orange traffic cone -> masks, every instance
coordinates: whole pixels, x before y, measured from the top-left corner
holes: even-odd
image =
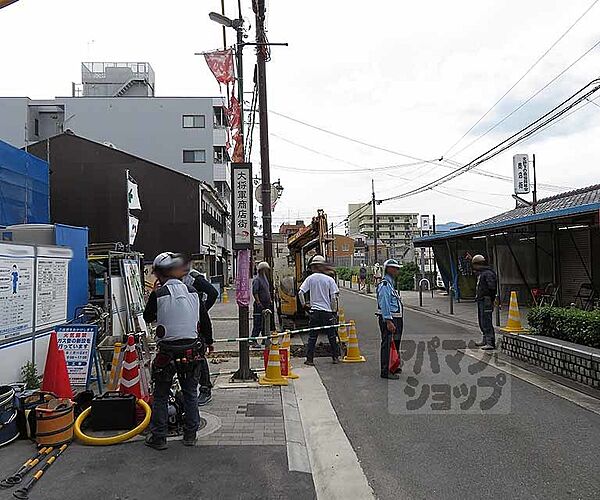
[[[287,358],[287,375],[284,375],[284,378],[291,379],[296,379],[300,376],[292,371],[291,356],[291,336],[287,331],[283,338],[282,347],[282,351],[283,349]]]
[[[69,378],[64,350],[59,349],[56,332],[52,332],[49,342],[41,390],[53,393],[60,398],[71,398],[73,394]]]
[[[342,361],[348,363],[366,362],[366,359],[361,354],[359,349],[356,329],[354,320],[351,320],[350,330],[348,340],[348,348],[347,353],[344,357]]]
[[[338,329],[338,335],[341,342],[347,343],[348,341],[348,327],[346,326],[339,326]],[[340,309],[339,314],[339,323],[344,323],[346,322],[345,317],[345,313],[344,309]]]
[[[511,291],[510,302],[509,307],[508,320],[506,326],[500,329],[503,331],[511,333],[520,333],[527,331],[522,327],[521,318],[518,305],[517,295],[515,291]]]
[[[288,385],[287,379],[283,378],[281,372],[279,342],[277,338],[273,337],[271,342],[265,376],[259,377],[259,385]]]
[[[128,337],[123,364],[119,390],[124,393],[135,395],[137,399],[142,399],[142,393],[140,381],[139,364],[138,356],[136,351],[134,335],[129,335]]]

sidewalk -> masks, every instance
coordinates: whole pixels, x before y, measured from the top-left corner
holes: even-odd
[[[404,291],[400,292],[404,306],[408,308],[442,316],[471,326],[478,327],[476,305],[474,301],[454,301],[453,308],[453,314],[450,314],[450,299],[446,292],[434,290],[433,297],[430,291],[423,290],[423,307],[419,305],[419,291]],[[500,311],[500,326],[504,326],[508,318],[508,305],[503,305]],[[521,320],[524,328],[528,327],[527,319],[528,307],[520,307]],[[356,284],[352,289],[348,281],[339,283],[341,287],[367,296],[366,292],[358,292]],[[497,316],[494,310],[493,318],[494,326],[498,326],[496,320]],[[369,295],[374,298],[376,295],[373,289]]]

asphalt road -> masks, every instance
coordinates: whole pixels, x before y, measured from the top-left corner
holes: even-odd
[[[444,413],[423,407],[419,412],[407,410],[405,404],[408,376],[421,384],[416,389],[417,396],[422,384],[440,381],[431,369],[424,368],[417,375],[406,365],[400,381],[387,381],[379,378],[379,335],[374,315],[374,300],[342,291],[347,318],[357,320],[361,351],[368,358],[366,363],[332,365],[327,358],[317,358],[316,364],[339,419],[355,450],[376,496],[382,499],[422,498],[505,499],[595,499],[600,498],[600,416],[509,375],[504,386],[505,391],[498,407],[478,414]],[[405,312],[404,340],[426,341],[437,335],[440,341],[476,338],[470,331],[412,311]],[[474,378],[469,375],[464,379],[467,383]]]
[[[30,494],[31,500],[152,500],[233,499],[254,500],[287,498],[308,499],[316,498],[311,474],[288,471],[286,446],[198,446],[190,449],[178,441],[169,443],[168,450],[159,452],[148,448],[138,442],[109,447],[85,447],[78,444],[71,445],[33,489]],[[2,477],[12,472],[34,451],[33,445],[22,441],[0,449],[0,469]],[[0,490],[0,499],[13,499],[12,490]]]

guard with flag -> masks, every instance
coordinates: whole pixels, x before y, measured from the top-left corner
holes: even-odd
[[[397,260],[393,259],[388,259],[383,266],[384,274],[383,278],[377,287],[377,297],[378,309],[377,313],[381,335],[381,377],[388,379],[400,379],[397,373],[401,371],[399,354],[400,350],[400,342],[403,330],[403,307],[400,296],[395,287],[394,283],[401,267]]]

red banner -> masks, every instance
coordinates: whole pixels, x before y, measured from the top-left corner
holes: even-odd
[[[233,95],[230,100],[230,105],[227,111],[228,115],[228,119],[229,125],[231,129],[239,129],[241,120],[240,121],[241,111],[240,105],[238,99]]]
[[[235,80],[234,71],[234,61],[232,48],[225,50],[219,50],[207,53],[203,53],[207,64],[218,82],[225,84],[233,82]]]

